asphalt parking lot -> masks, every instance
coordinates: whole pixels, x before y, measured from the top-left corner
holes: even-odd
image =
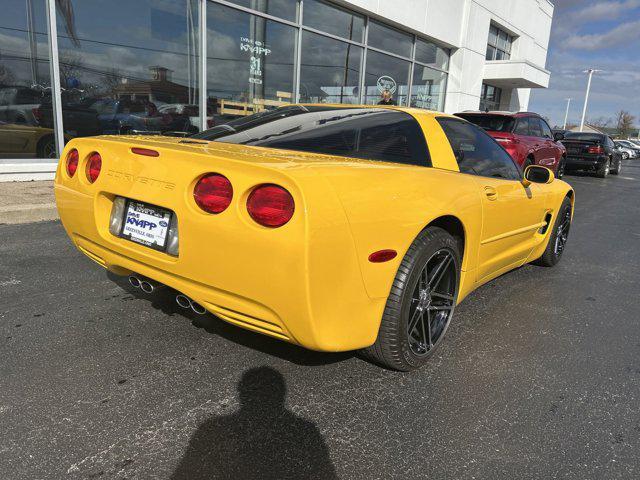
[[[639,478],[640,465],[640,160],[626,160],[622,174],[603,180],[586,176],[566,176],[576,190],[577,207],[566,253],[556,269],[526,266],[477,290],[458,309],[444,345],[426,368],[407,374],[385,371],[351,354],[317,354],[233,327],[211,317],[188,316],[168,294],[144,295],[113,279],[72,247],[58,221],[0,227],[0,479],[118,478],[157,479],[246,478],[256,470],[262,478],[339,478],[348,479],[425,478],[441,479],[588,478]]]

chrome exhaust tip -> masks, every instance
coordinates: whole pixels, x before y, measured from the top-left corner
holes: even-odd
[[[142,282],[140,278],[136,275],[130,275],[128,278],[128,280],[131,286],[135,288],[141,288],[141,284]]]
[[[141,281],[139,286],[143,292],[150,294],[154,292],[155,288],[154,284],[148,281],[144,280],[142,281]]]
[[[181,308],[187,309],[191,308],[191,300],[186,296],[182,294],[179,294],[175,296],[176,302]]]
[[[207,313],[207,311],[203,306],[198,303],[194,301],[191,301],[190,304],[191,308],[196,314],[203,315]]]

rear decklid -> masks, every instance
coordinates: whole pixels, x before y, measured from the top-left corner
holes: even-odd
[[[55,191],[62,223],[78,248],[95,261],[114,271],[133,271],[183,292],[213,311],[238,312],[254,329],[320,349],[333,348],[318,344],[315,328],[328,328],[329,322],[313,328],[297,323],[287,324],[281,319],[304,319],[310,315],[309,302],[317,304],[313,311],[324,318],[340,318],[337,312],[368,302],[347,219],[337,196],[314,166],[356,162],[347,158],[199,140],[150,136],[104,136],[74,139],[65,147],[56,176]],[[112,214],[118,198],[124,198],[126,205],[139,203],[168,212],[177,219],[179,244],[178,256],[137,243],[110,230]],[[294,214],[285,225],[275,229],[260,225],[250,215],[247,208],[248,197],[258,186],[273,183],[287,190],[295,202]],[[231,182],[233,193],[232,203],[219,214],[206,213],[194,200],[194,187],[203,176],[211,173],[222,175]],[[340,268],[342,299],[330,305],[315,300],[314,294],[327,288],[325,270],[332,268],[329,256]],[[86,174],[89,159],[94,151],[102,157],[101,173],[93,184]],[[71,177],[66,170],[66,155],[76,148],[80,159],[75,175]],[[122,215],[123,223],[128,221],[128,215]]]
[[[595,156],[604,154],[604,140],[601,135],[593,134],[575,134],[564,137],[561,142],[565,147],[569,156],[589,156],[593,155]]]

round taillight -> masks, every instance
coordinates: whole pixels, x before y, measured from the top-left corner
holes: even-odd
[[[66,169],[69,176],[73,177],[77,170],[78,165],[79,161],[79,152],[75,149],[73,149],[68,152],[66,159]]]
[[[231,202],[233,197],[233,188],[230,181],[224,176],[216,173],[204,175],[195,186],[193,194],[195,201],[200,208],[208,213],[217,214],[222,212],[227,209]]]
[[[287,223],[292,217],[295,209],[295,203],[293,198],[287,190],[277,185],[268,184],[257,187],[253,190],[249,196],[247,202],[247,210],[252,219],[261,225],[272,228],[280,227]]]
[[[94,183],[97,179],[99,175],[101,170],[102,162],[100,154],[94,151],[89,157],[87,165],[87,177],[90,183]]]

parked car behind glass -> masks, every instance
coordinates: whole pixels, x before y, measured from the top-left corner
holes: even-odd
[[[545,120],[535,113],[525,112],[512,113],[508,112],[463,112],[456,115],[479,126],[500,143],[521,168],[534,164],[544,166],[551,169],[559,179],[563,176],[566,153],[564,146],[556,141],[549,126]]]

